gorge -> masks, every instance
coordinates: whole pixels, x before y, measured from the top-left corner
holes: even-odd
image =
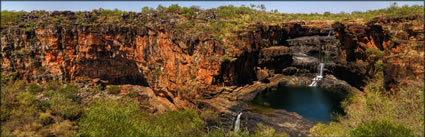
[[[348,117],[352,115],[344,110],[341,102],[349,96],[367,96],[372,82],[382,80],[382,88],[376,88],[381,91],[396,94],[404,90],[402,85],[408,85],[413,81],[423,80],[416,88],[423,88],[424,64],[424,38],[423,15],[413,15],[382,17],[377,17],[367,22],[358,22],[348,19],[341,21],[304,21],[294,20],[275,23],[263,22],[249,22],[222,34],[210,27],[224,18],[217,11],[196,9],[196,14],[188,17],[180,13],[166,12],[168,9],[147,13],[138,13],[132,12],[109,17],[103,9],[86,12],[54,11],[34,11],[22,14],[15,23],[1,26],[1,64],[3,85],[21,80],[25,83],[37,83],[36,85],[46,85],[40,92],[35,94],[35,100],[54,100],[47,85],[53,81],[60,83],[73,82],[78,90],[73,99],[78,107],[85,107],[98,98],[123,98],[129,96],[138,103],[139,108],[150,114],[160,115],[175,110],[194,109],[205,113],[206,109],[218,114],[215,118],[205,120],[205,129],[221,129],[239,131],[246,130],[250,133],[255,133],[259,124],[271,127],[277,133],[284,133],[290,136],[309,136],[312,128],[320,122],[327,123],[338,120],[329,116],[335,112]],[[86,110],[67,118],[60,110],[42,112],[63,117],[70,122],[85,116]],[[15,94],[9,89],[2,89],[2,98],[15,98]],[[2,100],[5,108],[12,108],[16,99]],[[10,111],[7,116],[2,116],[2,122],[7,122],[14,113]],[[191,29],[180,29],[188,26],[184,23],[193,23]],[[5,133],[23,132],[15,128]],[[414,130],[415,136],[424,132]],[[33,89],[27,86],[26,90]],[[360,106],[354,103],[353,107]]]

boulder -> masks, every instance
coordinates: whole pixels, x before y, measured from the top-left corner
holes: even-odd
[[[267,70],[263,69],[257,69],[256,74],[257,78],[259,81],[263,81],[270,76]]]

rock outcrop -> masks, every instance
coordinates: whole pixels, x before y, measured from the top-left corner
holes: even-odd
[[[316,123],[305,119],[297,114],[281,110],[259,113],[245,102],[251,101],[261,92],[275,91],[280,86],[306,86],[317,73],[317,65],[321,62],[325,62],[324,77],[319,83],[320,87],[335,89],[342,92],[361,94],[360,90],[379,73],[383,71],[384,85],[387,90],[396,91],[399,84],[407,84],[412,80],[423,80],[424,76],[424,26],[423,16],[379,17],[365,24],[346,22],[337,22],[332,24],[325,22],[296,22],[282,23],[275,25],[255,23],[227,34],[221,40],[204,30],[187,32],[181,28],[181,16],[165,12],[150,13],[144,14],[131,12],[125,15],[117,16],[123,22],[112,22],[106,18],[97,18],[101,11],[87,12],[76,13],[67,11],[61,12],[32,12],[23,15],[15,25],[1,28],[1,64],[2,74],[13,73],[17,75],[16,79],[22,79],[28,82],[44,82],[52,80],[76,81],[87,78],[92,83],[100,83],[104,85],[120,85],[120,95],[131,93],[137,94],[137,99],[147,112],[160,113],[175,109],[196,108],[212,108],[221,115],[208,126],[217,125],[228,129],[232,128],[235,115],[244,111],[241,121],[241,126],[255,132],[257,122],[275,128],[278,133],[285,132],[292,136],[308,136],[308,130]],[[213,22],[218,19],[215,11],[198,9],[192,18],[201,19],[205,22]],[[96,98],[99,93],[84,92],[79,96]],[[45,19],[63,19],[61,23],[56,22],[42,23]],[[84,87],[97,85],[84,83]],[[375,52],[383,55],[372,55],[371,52]]]
[[[28,81],[41,82],[51,80],[74,80],[84,77],[91,79],[99,78],[108,82],[107,84],[131,84],[135,85],[148,86],[158,93],[162,91],[167,94],[160,94],[173,99],[185,90],[190,89],[195,96],[198,89],[193,89],[193,87],[204,89],[212,85],[214,75],[217,75],[220,67],[220,61],[223,50],[220,50],[221,45],[217,45],[215,40],[208,39],[206,36],[197,38],[191,42],[191,40],[175,38],[173,32],[169,29],[158,26],[155,28],[132,26],[118,26],[110,25],[92,26],[77,25],[71,26],[61,26],[49,25],[45,27],[39,27],[33,32],[26,32],[18,28],[7,28],[2,31],[2,68],[3,72],[18,72],[18,77]]]
[[[338,78],[346,79],[351,84],[357,87],[361,87],[365,83],[367,79],[373,77],[376,73],[376,66],[375,68],[376,59],[367,54],[367,49],[375,49],[383,52],[384,64],[388,64],[384,68],[384,72],[385,80],[384,84],[387,90],[396,89],[395,85],[412,78],[415,79],[423,79],[424,69],[419,68],[419,66],[424,66],[423,62],[424,33],[423,20],[424,16],[414,15],[409,16],[389,17],[378,17],[364,25],[360,24],[349,24],[337,23],[333,24],[333,28],[335,28],[337,36],[341,43],[340,57],[343,61],[337,67],[335,71],[342,75],[335,73]],[[345,77],[351,77],[353,81],[350,81]],[[345,68],[350,68],[348,72]]]
[[[63,18],[70,22],[62,24],[38,24],[32,29],[26,29],[21,25],[2,28],[1,43],[1,63],[2,73],[17,72],[18,79],[23,79],[29,82],[44,82],[50,80],[77,80],[82,78],[101,79],[106,84],[126,84],[137,85],[151,88],[156,96],[166,98],[177,108],[184,108],[191,101],[182,101],[188,103],[175,103],[175,99],[182,100],[191,100],[197,98],[209,98],[220,93],[215,90],[223,86],[241,86],[245,84],[251,84],[258,79],[267,83],[269,78],[277,74],[300,76],[313,76],[316,71],[318,60],[313,56],[322,53],[330,58],[331,62],[326,62],[326,73],[334,75],[338,79],[343,80],[355,87],[361,89],[376,72],[376,60],[368,55],[366,51],[371,48],[386,52],[385,57],[385,84],[388,90],[393,89],[395,84],[402,83],[404,79],[411,77],[423,78],[423,48],[423,16],[412,16],[389,18],[377,18],[366,24],[346,23],[339,23],[331,24],[324,22],[295,22],[272,25],[258,23],[249,25],[244,29],[233,32],[223,39],[216,39],[206,32],[185,33],[178,29],[179,16],[166,13],[155,13],[149,14],[131,13],[121,16],[126,21],[120,24],[108,23],[104,20],[93,18],[100,13],[96,10],[92,12],[83,12],[84,20],[80,20],[73,12],[51,12],[42,16],[35,16],[39,12],[32,12],[27,15],[22,16],[20,22],[38,21],[52,17]],[[215,12],[199,10],[205,14],[207,21],[215,21]],[[335,30],[335,36],[328,37],[330,30]],[[130,23],[138,20],[138,24]],[[410,49],[415,49],[413,54]],[[420,59],[415,61],[409,59]]]
[[[287,76],[279,74],[276,74],[271,77],[267,78],[268,83],[257,81],[252,84],[248,84],[241,87],[228,87],[217,89],[216,93],[212,99],[200,100],[201,104],[207,104],[209,108],[213,109],[221,115],[214,124],[209,126],[217,126],[224,127],[227,129],[231,129],[236,116],[239,112],[243,112],[241,119],[241,123],[242,127],[247,127],[250,132],[256,131],[256,124],[261,123],[265,125],[273,127],[278,133],[285,132],[292,136],[307,136],[309,133],[309,129],[317,123],[306,119],[295,113],[277,109],[276,110],[270,109],[264,112],[264,108],[260,109],[255,106],[250,106],[247,102],[254,100],[257,95],[263,92],[277,92],[279,87],[290,86],[304,86],[311,83],[311,77],[303,76]],[[338,79],[331,75],[326,75],[320,86],[325,88],[337,90],[346,94],[350,93],[355,94],[362,94],[358,89],[351,86],[346,82]]]

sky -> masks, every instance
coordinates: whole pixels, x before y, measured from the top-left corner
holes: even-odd
[[[224,5],[230,5],[239,6],[243,4],[247,6],[251,4],[264,4],[268,11],[276,9],[281,13],[322,13],[328,11],[333,13],[359,11],[364,11],[385,8],[389,7],[393,2],[397,2],[399,6],[406,5],[424,5],[423,1],[347,1],[320,1],[316,2],[310,1],[303,1],[299,2],[291,1],[126,1],[122,2],[112,1],[39,1],[33,2],[25,1],[1,1],[1,10],[25,10],[23,11],[41,10],[52,11],[57,10],[61,11],[65,10],[74,11],[89,11],[100,8],[107,9],[115,9],[115,8],[126,11],[131,11],[140,12],[142,7],[148,6],[149,7],[155,8],[160,4],[163,6],[167,7],[172,4],[177,4],[180,6],[189,7],[193,5],[198,6],[203,9],[214,8]]]

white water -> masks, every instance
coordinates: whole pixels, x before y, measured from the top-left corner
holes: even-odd
[[[311,84],[308,86],[312,87],[316,87],[318,82],[323,78],[323,73],[324,63],[320,63],[319,66],[319,75],[312,79],[313,80]]]
[[[320,63],[319,65],[320,71],[319,76],[322,77],[323,75],[323,73],[324,63]]]
[[[331,32],[333,32],[333,30],[332,30],[328,32],[328,37],[332,36],[331,35]]]
[[[240,118],[242,114],[242,112],[240,112],[237,116],[237,117],[235,121],[234,132],[237,132],[240,128]]]

